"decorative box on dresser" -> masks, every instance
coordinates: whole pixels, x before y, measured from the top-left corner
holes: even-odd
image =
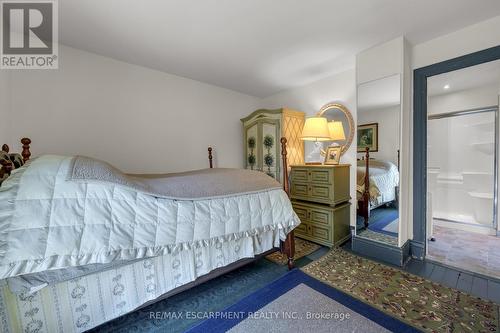
[[[295,236],[330,247],[337,246],[350,238],[350,165],[345,164],[331,166],[321,165],[292,165],[291,170],[291,180],[290,195],[293,207],[302,222],[295,230]]]
[[[288,165],[304,163],[304,143],[300,138],[301,133],[305,120],[305,113],[285,108],[273,110],[261,109],[255,111],[248,116],[242,119],[244,135],[244,161],[245,168],[264,172],[282,182],[281,174],[282,170],[280,151],[281,146],[279,142],[281,137],[287,138],[287,151]]]

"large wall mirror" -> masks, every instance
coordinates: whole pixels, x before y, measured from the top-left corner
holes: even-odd
[[[398,246],[399,214],[399,163],[401,115],[401,76],[398,74],[358,85],[357,95],[358,99],[357,117],[358,121],[357,136],[358,145],[357,168],[357,198],[358,202],[357,219],[357,236],[386,243],[392,246]]]

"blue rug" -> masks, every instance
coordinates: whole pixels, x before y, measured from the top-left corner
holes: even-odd
[[[397,237],[399,235],[396,233],[384,230],[385,227],[399,217],[399,213],[397,208],[390,206],[392,207],[380,207],[375,209],[370,212],[370,217],[368,229],[391,236]],[[364,222],[363,217],[357,216],[357,224],[358,228],[364,228]]]
[[[233,328],[246,320],[249,316],[273,301],[300,285],[304,285],[326,296],[356,313],[390,331],[403,333],[408,332],[419,332],[416,329],[396,319],[385,314],[380,311],[337,290],[313,278],[299,270],[295,269],[261,289],[240,300],[240,301],[220,312],[213,314],[214,317],[206,320],[189,330],[188,333],[198,333],[225,332]],[[298,318],[291,318],[288,320],[294,320]],[[269,322],[265,325],[272,325],[277,323],[268,324]]]

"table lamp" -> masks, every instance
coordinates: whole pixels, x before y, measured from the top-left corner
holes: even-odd
[[[345,140],[345,134],[342,122],[340,121],[332,121],[328,123],[328,125],[331,141],[338,141]]]
[[[318,150],[318,156],[321,156],[322,145],[319,143],[322,141],[330,141],[331,137],[327,119],[324,117],[316,117],[307,118],[302,131],[301,139],[305,141],[313,141],[316,143],[316,147],[314,151]],[[322,164],[322,162],[306,162],[307,165],[313,165]]]

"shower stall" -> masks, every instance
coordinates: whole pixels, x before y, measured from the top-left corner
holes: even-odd
[[[481,108],[428,115],[428,190],[432,199],[432,216],[434,220],[453,224],[455,228],[492,234],[496,229],[497,182],[498,112],[498,106]]]

